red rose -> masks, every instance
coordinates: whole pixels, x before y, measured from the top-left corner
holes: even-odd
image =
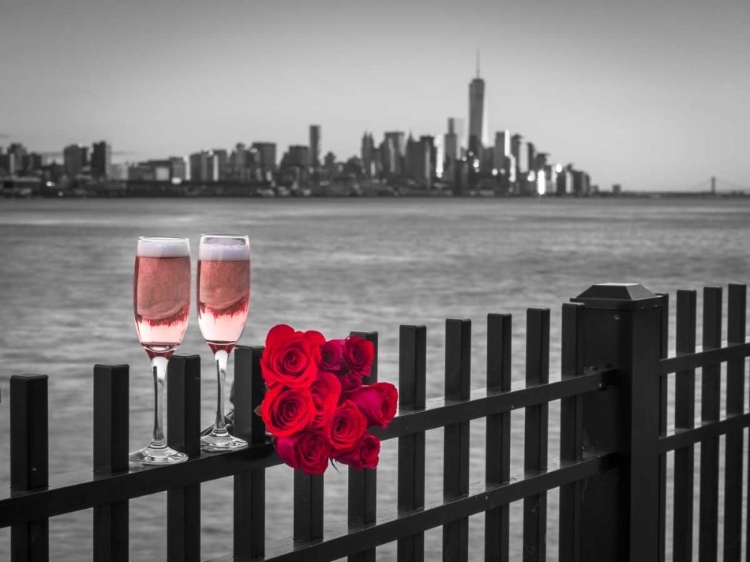
[[[339,378],[343,389],[344,394],[341,396],[344,398],[350,393],[360,389],[363,385],[362,384],[362,377],[354,373],[351,372]]]
[[[316,428],[322,428],[327,424],[336,410],[342,391],[342,386],[337,376],[331,373],[323,371],[319,371],[316,379],[310,388],[310,392],[314,406],[315,412],[311,427]]]
[[[324,343],[321,348],[321,368],[332,373],[341,374],[341,370],[346,370],[346,365],[344,362],[344,354],[345,340],[341,339],[334,339]]]
[[[355,403],[367,420],[368,427],[375,425],[384,428],[394,419],[397,407],[398,392],[395,386],[389,383],[382,382],[378,382],[370,385],[364,386],[359,390],[347,395],[348,399]]]
[[[374,435],[366,432],[351,451],[341,454],[335,458],[336,461],[358,470],[365,468],[373,469],[377,467],[379,460],[379,454],[381,446],[381,442],[379,438]]]
[[[320,356],[320,347],[325,341],[323,335],[316,331],[300,332],[287,325],[276,325],[269,331],[266,340],[266,345],[261,358],[261,369],[263,378],[270,388],[280,384],[293,388],[308,388],[316,378]]]
[[[290,436],[307,428],[314,421],[316,414],[316,407],[313,397],[308,390],[292,389],[278,385],[269,390],[264,397],[261,406],[261,416],[268,430],[277,438]]]
[[[351,371],[363,377],[369,377],[375,353],[375,348],[373,343],[356,335],[352,335],[345,340],[344,355],[345,360]]]
[[[327,468],[331,451],[327,438],[321,430],[306,430],[291,437],[276,439],[275,445],[278,456],[284,463],[293,468],[302,470],[305,474],[312,475],[323,474]]]
[[[353,402],[346,400],[337,408],[328,424],[324,429],[328,438],[332,451],[332,456],[351,450],[358,442],[366,431],[367,425],[367,421],[365,417]]]

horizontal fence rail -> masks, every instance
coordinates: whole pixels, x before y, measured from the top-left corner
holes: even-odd
[[[377,470],[348,470],[348,518],[338,523],[325,520],[323,478],[295,471],[292,513],[294,536],[289,539],[267,542],[265,528],[265,470],[280,463],[260,417],[252,413],[266,392],[259,368],[263,347],[236,348],[233,433],[251,442],[247,450],[215,454],[200,452],[200,357],[177,356],[169,363],[168,445],[188,454],[187,462],[163,467],[141,467],[128,464],[128,366],[96,366],[94,370],[94,454],[92,472],[55,475],[48,467],[47,377],[36,374],[11,378],[11,488],[0,492],[0,527],[11,527],[12,561],[49,560],[48,518],[94,507],[94,561],[128,561],[129,500],[167,491],[167,559],[197,561],[200,553],[201,483],[234,477],[233,553],[214,560],[334,560],[345,557],[351,562],[375,561],[377,546],[396,541],[398,561],[425,560],[424,531],[442,526],[442,552],[444,561],[469,561],[469,517],[485,512],[484,560],[511,561],[509,503],[523,500],[523,562],[542,561],[547,557],[547,492],[559,488],[559,560],[659,561],[665,558],[666,490],[666,454],[674,451],[673,559],[692,559],[694,444],[701,444],[699,559],[715,560],[721,535],[726,562],[737,561],[750,530],[742,527],[744,456],[743,430],[750,426],[750,412],[745,412],[745,363],[750,354],[750,342],[746,338],[745,285],[729,285],[727,342],[722,341],[722,289],[706,288],[703,300],[703,347],[696,347],[696,292],[677,293],[676,355],[667,359],[669,298],[633,284],[595,285],[563,307],[561,375],[549,383],[550,310],[530,308],[527,315],[525,386],[511,383],[511,315],[490,314],[487,319],[487,388],[471,391],[471,320],[446,320],[444,398],[426,399],[426,327],[401,326],[399,350],[399,413],[387,429],[371,428],[382,440],[398,439],[398,492],[396,505],[377,505]],[[425,501],[426,431],[444,428],[443,498]],[[483,482],[472,481],[469,472],[469,422],[486,418],[486,468]],[[510,472],[511,411],[525,410],[523,469]],[[548,459],[549,403],[561,400],[560,458]],[[702,416],[695,420],[695,369],[702,369]],[[675,374],[675,420],[667,420],[668,377]],[[719,522],[719,471],[724,466],[723,536]],[[720,409],[721,364],[726,363],[727,409]],[[718,438],[726,435],[725,459],[720,464]],[[357,332],[377,346],[378,333]],[[366,383],[378,381],[377,359]]]

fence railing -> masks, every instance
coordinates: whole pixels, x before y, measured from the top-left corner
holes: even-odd
[[[744,402],[745,360],[750,354],[745,332],[746,286],[729,285],[728,344],[722,344],[722,288],[711,288],[704,291],[703,350],[696,352],[696,292],[677,292],[677,355],[668,359],[668,298],[632,284],[597,284],[562,307],[562,368],[560,381],[549,382],[550,309],[528,309],[526,335],[526,388],[511,390],[511,315],[489,314],[487,321],[487,390],[470,392],[471,321],[446,320],[445,398],[426,400],[426,329],[422,326],[401,326],[399,350],[399,415],[386,430],[373,430],[383,439],[398,439],[398,504],[376,507],[376,470],[348,471],[348,520],[339,525],[323,520],[323,478],[294,471],[293,540],[265,541],[265,469],[280,463],[255,410],[265,392],[259,365],[262,347],[237,347],[234,433],[251,441],[248,450],[206,455],[199,450],[200,357],[175,356],[168,370],[168,445],[189,454],[188,462],[159,468],[128,466],[128,365],[94,367],[94,471],[50,477],[48,463],[47,376],[11,377],[11,489],[0,493],[0,527],[10,527],[13,562],[49,560],[48,518],[93,507],[94,561],[128,560],[128,501],[167,490],[167,554],[169,561],[198,561],[200,549],[200,486],[205,481],[234,477],[233,552],[218,560],[375,560],[376,547],[397,540],[398,561],[424,560],[424,531],[442,526],[444,561],[468,561],[470,516],[485,512],[484,560],[509,561],[510,502],[523,500],[523,561],[546,559],[547,491],[560,488],[559,560],[663,561],[666,548],[666,454],[674,450],[674,560],[692,560],[694,445],[700,443],[700,560],[716,560],[718,546],[719,436],[725,435],[724,561],[739,561],[742,543],[743,430],[750,425]],[[425,431],[444,427],[443,499],[432,504],[425,501]],[[486,474],[483,483],[469,484],[469,423],[486,417]],[[511,412],[523,408],[525,412],[523,471],[511,475]],[[549,402],[561,400],[560,459],[548,459]],[[667,428],[668,377],[675,372],[675,428]],[[695,421],[695,371],[702,368],[701,420]],[[727,363],[726,416],[720,413],[721,363]],[[377,344],[377,333],[359,333]],[[378,380],[377,361],[368,382]]]

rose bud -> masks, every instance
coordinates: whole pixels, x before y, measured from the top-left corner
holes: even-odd
[[[332,456],[351,450],[357,443],[365,432],[367,427],[367,421],[365,417],[354,403],[347,400],[342,403],[334,413],[328,424],[324,429],[330,443],[332,452]]]
[[[356,335],[352,335],[345,339],[344,358],[351,372],[358,374],[361,377],[366,377],[370,375],[372,365],[375,353],[375,347],[373,343]]]
[[[338,377],[332,373],[320,371],[317,376],[310,389],[315,414],[314,415],[311,427],[316,428],[322,428],[327,424],[336,410],[342,393],[342,387]]]
[[[379,454],[381,446],[381,442],[379,438],[374,435],[366,432],[351,451],[341,454],[334,458],[337,462],[348,465],[357,470],[361,470],[365,468],[373,469],[377,467],[379,460]]]
[[[314,400],[309,391],[297,389],[291,389],[281,386],[275,386],[268,391],[264,397],[261,406],[261,416],[269,432],[278,438],[287,437],[303,430],[310,426],[315,419],[316,411]]]
[[[324,343],[321,348],[321,360],[320,365],[321,369],[332,373],[339,374],[347,370],[346,364],[344,362],[344,354],[345,340],[341,339],[334,339]]]
[[[277,325],[270,329],[266,339],[266,345],[261,358],[261,368],[263,379],[269,387],[283,385],[292,388],[309,388],[316,377],[320,360],[320,347],[325,341],[323,335],[316,331],[300,332],[287,325]]]
[[[290,437],[275,439],[275,445],[278,456],[284,463],[293,468],[302,470],[304,474],[313,475],[323,474],[327,468],[331,451],[327,438],[321,430],[307,430]]]
[[[368,427],[375,425],[384,428],[392,421],[396,413],[398,397],[398,392],[395,386],[389,383],[379,382],[364,386],[359,390],[348,395],[348,399],[355,403],[367,420]]]

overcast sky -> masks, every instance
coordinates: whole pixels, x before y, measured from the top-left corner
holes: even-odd
[[[536,0],[532,1],[314,0],[158,0],[0,0],[0,146],[17,140],[38,151],[59,151],[65,144],[109,140],[119,161],[162,157],[262,140],[278,142],[281,151],[291,144],[307,144],[309,123],[322,124],[322,147],[343,159],[358,152],[363,131],[372,131],[379,140],[386,129],[424,134],[444,134],[448,116],[468,117],[468,84],[474,74],[476,48],[480,48],[491,132],[502,128],[520,133],[556,161],[587,169],[602,188],[621,182],[624,189],[687,189],[712,175],[750,187],[750,0]]]

